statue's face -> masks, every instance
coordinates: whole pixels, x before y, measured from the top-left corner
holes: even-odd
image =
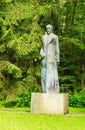
[[[52,27],[47,27],[46,29],[48,36],[52,31]]]

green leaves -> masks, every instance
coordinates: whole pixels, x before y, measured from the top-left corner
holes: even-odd
[[[85,61],[85,46],[84,39],[85,29],[84,15],[85,11],[84,6],[84,0],[72,1],[74,0],[58,0],[60,1],[52,0],[43,1],[27,0],[1,0],[0,3],[0,65],[1,81],[0,79],[1,85],[0,83],[1,89],[2,87],[4,92],[5,87],[3,86],[9,87],[11,83],[11,79],[14,84],[11,85],[14,87],[20,86],[20,89],[23,85],[25,87],[24,88],[29,86],[35,88],[40,87],[41,83],[40,82],[40,69],[41,63],[40,65],[41,59],[40,54],[39,54],[41,46],[41,38],[45,31],[45,28],[46,24],[52,24],[54,28],[53,32],[59,36],[60,48],[60,57],[61,61],[59,66],[58,67],[60,83],[61,91],[65,92],[68,91],[78,91],[82,89],[80,86],[81,86],[82,78],[84,82],[84,72],[82,72],[82,63],[84,67]]]
[[[20,68],[13,64],[7,61],[0,61],[0,70],[1,72],[5,72],[12,75],[15,79],[23,77],[22,76],[22,70]]]
[[[11,25],[11,24],[18,25],[18,21],[29,18],[32,18],[33,14],[34,13],[30,10],[33,10],[33,5],[29,3],[26,3],[28,2],[21,4],[23,3],[20,3],[16,2],[15,4],[11,4],[7,6],[7,12],[5,14],[5,18],[6,24]]]
[[[9,3],[13,1],[14,0],[0,0],[0,2],[5,3]]]
[[[61,39],[64,44],[65,44],[69,43],[68,44],[72,43],[73,44],[77,47],[81,49],[85,50],[85,45],[84,44],[80,39],[72,37],[60,37],[60,41]]]
[[[0,53],[4,52],[6,49],[5,44],[1,44],[0,47]]]
[[[79,93],[69,94],[69,105],[73,107],[78,107],[82,108],[85,107],[85,92],[83,92]]]

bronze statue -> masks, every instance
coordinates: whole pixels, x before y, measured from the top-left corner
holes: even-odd
[[[59,88],[59,84],[58,75],[57,66],[60,61],[60,56],[59,45],[58,36],[54,34],[53,35],[52,29],[53,31],[53,26],[49,24],[46,27],[46,34],[42,36],[42,47],[40,51],[40,54],[43,58],[41,64],[41,81],[43,93],[58,93],[60,92]]]

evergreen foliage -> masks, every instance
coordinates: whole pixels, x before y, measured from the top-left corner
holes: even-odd
[[[84,21],[85,15],[85,4],[84,0],[61,0],[49,0],[45,1],[45,0],[40,1],[30,0],[0,0],[0,92],[1,90],[0,96],[0,100],[5,100],[11,99],[15,94],[15,98],[16,97],[20,95],[24,95],[23,92],[24,90],[25,92],[29,90],[29,94],[32,91],[41,91],[40,74],[41,58],[39,53],[41,46],[41,37],[44,33],[46,24],[51,23],[54,27],[54,33],[58,35],[60,43],[61,61],[60,65],[58,67],[61,92],[78,92],[84,89],[85,85],[85,37],[84,39],[85,31],[85,19]],[[14,94],[10,97],[10,93]],[[19,92],[20,88],[22,90]]]

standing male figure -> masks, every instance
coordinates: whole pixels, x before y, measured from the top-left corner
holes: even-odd
[[[52,29],[53,31],[53,26],[49,24],[46,27],[46,34],[42,36],[42,47],[40,51],[40,55],[44,58],[43,59],[41,63],[41,81],[43,93],[59,93],[60,89],[59,91],[59,83],[58,76],[57,65],[60,61],[60,54],[59,47],[58,36],[54,34],[53,35]]]

